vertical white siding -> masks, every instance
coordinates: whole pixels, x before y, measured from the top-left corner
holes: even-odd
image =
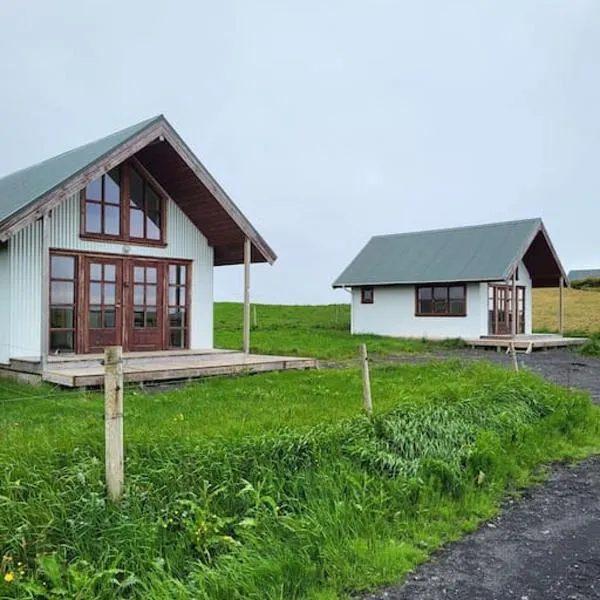
[[[10,334],[11,312],[11,295],[9,259],[9,245],[0,243],[0,363],[7,363],[10,355]]]
[[[9,240],[10,297],[11,307],[10,330],[10,357],[40,356],[41,346],[42,263],[42,221],[38,221],[21,230]]]
[[[480,283],[468,283],[467,288],[467,315],[463,317],[415,317],[415,286],[411,285],[383,286],[374,288],[374,304],[362,304],[360,288],[352,288],[352,314],[351,321],[352,333],[369,333],[400,337],[437,338],[478,337],[485,333],[483,319],[481,288]],[[485,306],[487,306],[487,296],[485,296]]]

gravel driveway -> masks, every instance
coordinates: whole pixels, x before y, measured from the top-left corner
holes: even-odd
[[[558,465],[553,467],[548,481],[540,487],[527,491],[519,501],[507,503],[497,518],[481,527],[478,531],[436,553],[431,561],[421,566],[402,584],[365,597],[370,600],[581,600],[600,599],[600,457],[593,457],[573,467]],[[518,356],[519,362],[525,367],[559,384],[590,391],[595,402],[600,404],[600,361],[592,358],[583,358],[569,351],[547,351]],[[465,359],[498,362],[512,368],[512,360],[503,353],[461,350],[457,353]],[[457,351],[446,355],[456,357]]]

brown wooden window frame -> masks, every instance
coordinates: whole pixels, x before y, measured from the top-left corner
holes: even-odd
[[[374,304],[374,286],[365,286],[361,288],[361,304]]]
[[[77,257],[71,254],[58,252],[51,252],[49,262],[50,266],[48,282],[49,289],[48,296],[48,350],[51,355],[61,351],[68,354],[76,353],[78,348],[78,310],[79,306],[78,302],[79,266]],[[72,303],[59,303],[53,301],[53,283],[71,283],[73,288],[73,293]],[[67,258],[73,260],[73,275],[71,278],[54,276],[53,269],[53,258]],[[52,310],[62,310],[68,309],[72,309],[72,326],[67,328],[63,327],[52,327]],[[66,350],[52,347],[52,343],[53,333],[59,333],[62,332],[71,332],[73,337],[72,350]]]
[[[415,316],[422,317],[467,317],[467,288],[466,284],[454,283],[456,284],[433,284],[419,285],[415,286]],[[450,288],[463,288],[463,294],[462,300],[464,303],[464,310],[459,313],[450,312]],[[434,312],[435,290],[445,289],[445,311]],[[421,300],[419,292],[424,289],[430,289],[430,300],[432,304],[431,312],[421,312]],[[439,302],[443,299],[438,298]]]
[[[165,327],[167,335],[166,346],[169,349],[185,349],[190,347],[190,329],[191,319],[190,315],[191,285],[191,272],[192,264],[189,262],[168,262],[166,270],[166,285],[165,289],[166,297],[166,320]],[[171,310],[183,310],[183,324],[176,326],[171,326]],[[183,345],[175,346],[171,344],[171,336],[172,332],[179,332],[183,337]],[[171,302],[171,292],[172,288],[175,292],[175,303]],[[185,277],[181,278],[179,276],[181,267],[185,269]],[[176,269],[176,274],[175,281],[172,280],[172,268]],[[179,301],[183,292],[183,304]]]
[[[101,229],[104,229],[105,201],[105,188],[104,181],[108,174],[104,174],[91,182],[80,192],[80,239],[136,245],[164,247],[167,245],[166,240],[167,200],[166,196],[150,179],[144,169],[135,161],[127,160],[114,169],[119,169],[120,177],[120,204],[111,204],[120,208],[120,231],[118,235],[87,231],[87,204],[95,204],[100,206],[101,222]],[[146,188],[150,188],[157,197],[159,202],[160,232],[160,237],[156,239],[146,237],[148,229],[147,230],[148,207],[146,199]],[[143,181],[144,209],[139,209],[131,206],[130,199],[130,190],[131,170],[135,170]],[[143,233],[144,237],[132,236],[130,230],[130,215],[133,210],[141,210],[143,214]],[[102,197],[100,201],[93,199],[88,199],[87,194],[88,187],[97,181],[97,179],[101,179]]]

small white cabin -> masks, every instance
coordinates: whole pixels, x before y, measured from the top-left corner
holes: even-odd
[[[532,334],[532,287],[561,287],[568,280],[540,218],[467,227],[378,236],[373,237],[335,281],[332,287],[348,289],[351,293],[351,332],[401,337],[439,339],[457,338],[470,339],[492,336],[516,336]]]

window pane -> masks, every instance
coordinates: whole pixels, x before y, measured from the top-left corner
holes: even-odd
[[[146,312],[146,327],[153,327],[153,328],[157,327],[157,313],[155,310],[151,310]]]
[[[185,343],[184,334],[183,330],[176,329],[170,331],[169,342],[169,346],[172,348],[185,348]]]
[[[142,267],[134,267],[134,281],[137,282],[144,282],[144,275],[145,269]]]
[[[51,278],[74,279],[75,265],[75,261],[74,257],[62,256],[51,256]]]
[[[91,282],[89,290],[89,304],[102,304],[102,298],[101,294],[102,290],[102,283],[97,283]]]
[[[144,303],[144,290],[145,286],[143,285],[135,285],[134,288],[134,304],[139,305],[143,305]]]
[[[115,305],[116,289],[116,285],[113,283],[104,283],[104,305]]]
[[[137,328],[143,328],[144,326],[144,311],[142,307],[135,307],[134,314],[134,327]]]
[[[449,297],[452,299],[464,299],[465,295],[465,288],[462,286],[453,286],[449,288]]]
[[[160,198],[149,185],[146,185],[146,211],[150,214],[155,214],[159,212],[160,208]]]
[[[101,281],[102,279],[102,266],[101,264],[93,263],[94,264],[90,264],[90,280],[95,281]]]
[[[178,268],[179,278],[178,283],[181,284],[186,284],[186,267],[184,266],[179,266]]]
[[[89,312],[89,324],[88,322],[89,328],[93,329],[102,328],[102,314],[101,307],[97,306],[91,306]]]
[[[178,265],[169,265],[169,283],[172,284],[176,284],[177,282]]]
[[[72,282],[54,281],[51,284],[50,303],[55,305],[58,304],[74,304],[74,286]]]
[[[130,237],[144,238],[144,214],[142,211],[135,209],[130,209]]]
[[[447,311],[447,305],[446,300],[434,300],[433,303],[433,312],[436,313],[446,313]]]
[[[72,331],[54,331],[50,333],[50,347],[53,352],[59,350],[65,352],[74,352],[74,336]]]
[[[419,312],[423,314],[428,314],[432,312],[432,301],[429,299],[424,299],[419,301]]]
[[[104,280],[107,281],[112,281],[112,282],[116,281],[116,269],[115,265],[104,264]]]
[[[148,306],[156,306],[157,302],[157,293],[156,286],[152,285],[146,285],[146,300],[145,304]]]
[[[85,231],[89,233],[101,233],[101,205],[93,203],[86,203],[85,227]]]
[[[171,308],[169,311],[169,326],[175,328],[183,327],[185,324],[185,311],[180,309],[175,308]]]
[[[434,287],[433,290],[433,295],[434,299],[439,300],[444,300],[447,298],[448,288],[446,287]]]
[[[181,287],[177,288],[177,296],[178,302],[177,302],[179,306],[185,306],[186,302],[186,296],[185,287]],[[372,296],[371,299],[372,301]]]
[[[102,178],[98,178],[89,184],[86,188],[86,199],[92,200],[101,201],[102,187]]]
[[[146,217],[146,233],[147,239],[156,240],[160,240],[160,227],[155,224],[154,220],[149,217]]]
[[[66,329],[74,327],[73,314],[73,308],[51,308],[50,313],[50,328]]]
[[[157,269],[154,267],[147,267],[146,270],[146,282],[149,283],[156,283],[157,279]]]
[[[120,206],[106,205],[104,207],[104,233],[110,235],[120,235]]]
[[[450,303],[450,314],[465,314],[465,301],[462,299],[458,299],[456,300],[451,300]]]
[[[116,328],[116,310],[111,308],[112,309],[106,309],[104,313],[104,328]]]
[[[144,183],[142,178],[139,174],[135,169],[131,168],[130,171],[130,206],[133,208],[138,208],[143,210],[144,206],[143,196],[144,190]]]
[[[429,286],[424,288],[419,288],[418,292],[419,298],[419,299],[426,300],[430,300],[432,296],[432,290]]]
[[[105,191],[104,198],[105,203],[112,204],[120,204],[120,175],[119,168],[115,168],[108,173],[104,178]]]

